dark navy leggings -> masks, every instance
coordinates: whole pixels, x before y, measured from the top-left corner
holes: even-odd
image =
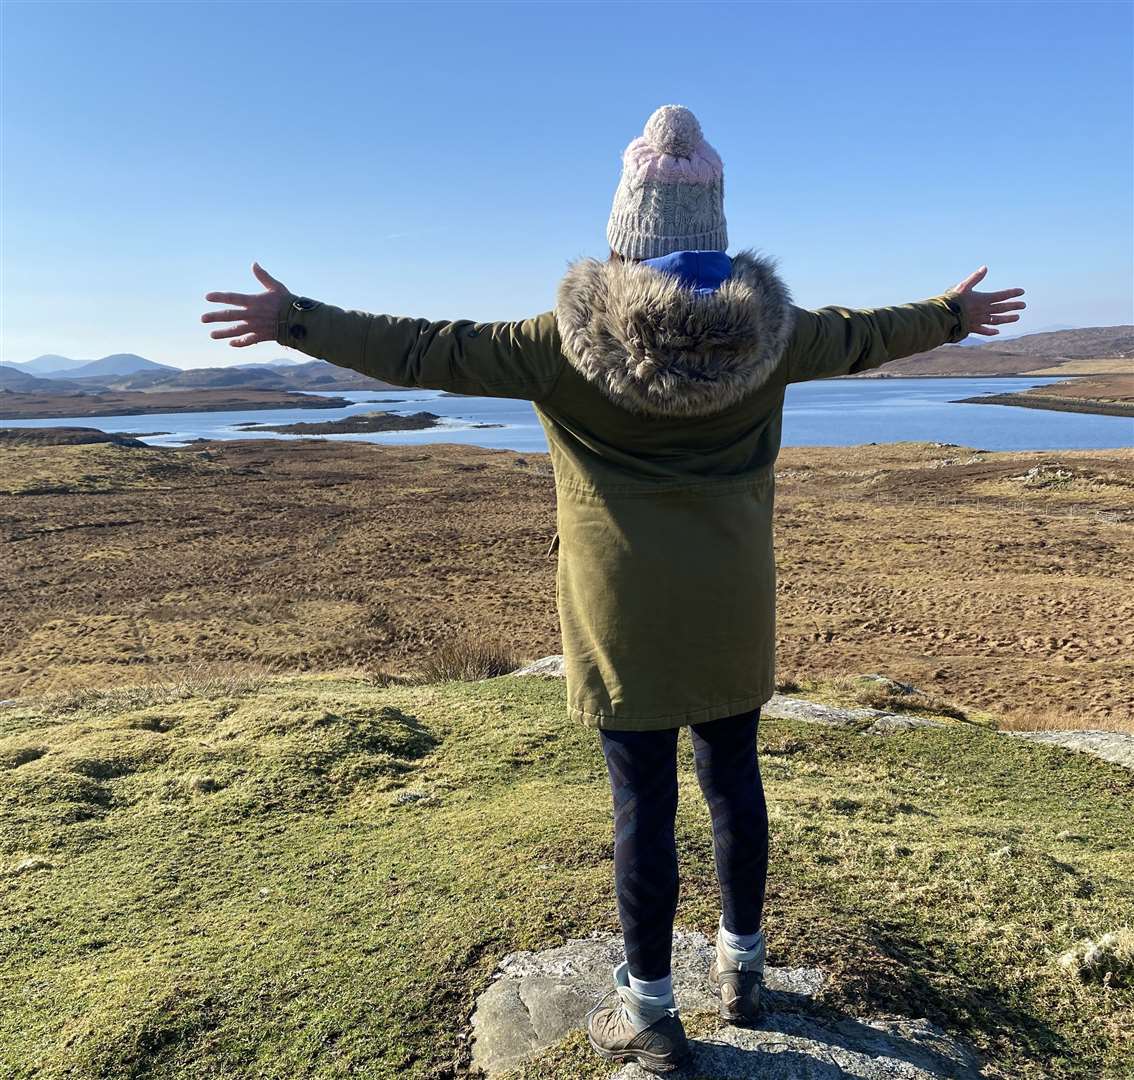
[[[672,931],[678,896],[678,866],[674,829],[678,795],[676,751],[679,728],[655,731],[601,730],[602,747],[611,783],[614,812],[614,867],[616,892],[630,973],[642,980],[662,979],[670,972]],[[756,734],[759,710],[691,726],[697,776],[711,815],[715,857],[725,929],[736,934],[753,934],[760,928],[768,862],[768,821],[756,750]]]

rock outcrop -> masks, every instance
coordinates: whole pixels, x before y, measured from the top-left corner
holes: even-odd
[[[562,655],[557,654],[541,658],[512,672],[510,676],[533,676],[547,678],[565,678],[564,659]]]
[[[675,1077],[686,1075],[704,1080],[834,1080],[837,1076],[870,1080],[978,1080],[978,1061],[971,1050],[924,1019],[864,1019],[834,1015],[815,1006],[814,997],[826,979],[818,969],[767,968],[764,1013],[752,1027],[722,1026],[709,1037],[693,1039],[693,1061]],[[473,1018],[472,1062],[474,1070],[491,1078],[517,1066],[584,1026],[586,1011],[613,986],[612,969],[623,958],[621,937],[605,935],[575,940],[544,951],[511,953],[502,960],[495,981],[479,996]],[[717,1004],[706,979],[714,946],[703,934],[679,930],[674,933],[673,964],[676,999],[684,1015],[703,1010],[716,1014]],[[613,1080],[645,1080],[652,1075],[633,1064],[617,1071]]]
[[[938,728],[948,726],[941,721],[903,712],[891,712],[864,707],[833,706],[777,693],[762,707],[762,716],[769,719],[786,719],[833,726],[858,728],[862,734],[887,734],[922,728]],[[1005,731],[1001,734],[1038,741],[1093,755],[1109,762],[1134,769],[1134,734],[1095,730],[1052,730],[1048,731]],[[565,674],[562,655],[550,655],[512,672],[511,676],[535,676],[547,678],[562,678]],[[921,692],[880,675],[863,675],[862,679],[884,684],[895,693],[913,695]]]
[[[941,722],[904,713],[898,713],[862,707],[841,707],[822,704],[777,693],[762,707],[762,716],[772,719],[789,719],[834,726],[863,727],[864,733],[882,734],[922,727],[943,727]],[[540,659],[511,673],[512,676],[534,676],[548,678],[561,678],[565,676],[563,656],[552,655]],[[902,687],[901,692],[914,694],[914,689],[894,682],[893,687]],[[890,682],[881,676],[866,676],[865,678]]]
[[[1004,731],[1006,735],[1059,746],[1069,750],[1088,753],[1117,765],[1134,768],[1134,734],[1097,730],[1047,730],[1043,731]]]

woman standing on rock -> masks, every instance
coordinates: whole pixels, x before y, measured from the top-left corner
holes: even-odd
[[[923,301],[878,309],[798,309],[770,260],[747,250],[728,257],[721,161],[688,108],[659,107],[627,148],[608,226],[609,260],[579,259],[559,282],[555,309],[516,322],[435,321],[346,310],[296,295],[254,263],[263,294],[209,293],[206,299],[236,306],[205,314],[202,321],[236,323],[211,335],[237,346],[276,342],[396,385],[531,400],[547,435],[556,481],[559,548],[557,591],[571,717],[598,730],[611,782],[615,822],[615,883],[627,960],[614,970],[615,988],[588,1016],[589,1042],[602,1056],[660,1070],[675,1068],[689,1053],[671,985],[670,948],[679,885],[674,829],[677,800],[676,749],[679,728],[690,726],[698,777],[711,815],[722,906],[711,978],[726,1018],[745,1022],[756,1013],[764,962],[762,912],[767,864],[767,817],[755,749],[759,709],[774,691],[773,469],[780,445],[785,388],[790,383],[854,373],[1018,320],[1022,288],[977,294],[984,266],[954,288]]]

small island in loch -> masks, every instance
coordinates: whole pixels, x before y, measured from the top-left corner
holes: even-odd
[[[241,430],[301,435],[348,434],[427,429],[438,426],[441,417],[430,412],[423,411],[407,415],[399,415],[384,411],[373,411],[322,422],[300,422],[276,425],[264,425],[249,423],[235,425]]]

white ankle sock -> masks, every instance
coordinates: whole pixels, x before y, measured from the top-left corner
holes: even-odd
[[[623,1011],[637,1032],[643,1030],[657,1019],[657,1010],[664,1010],[676,1008],[675,1000],[672,992],[672,974],[660,980],[646,981],[636,979],[629,974],[628,963],[624,961],[614,969],[615,984],[626,988],[630,993],[632,1000],[629,1005],[623,997]],[[659,989],[667,992],[655,994],[646,993],[640,988]]]
[[[642,980],[628,973],[629,986],[640,996],[663,999],[671,997],[673,993],[672,974],[656,980]]]
[[[763,934],[759,930],[752,934],[736,934],[729,931],[725,928],[722,915],[719,925],[719,932],[722,943],[734,953],[740,952],[747,953],[756,948]]]

